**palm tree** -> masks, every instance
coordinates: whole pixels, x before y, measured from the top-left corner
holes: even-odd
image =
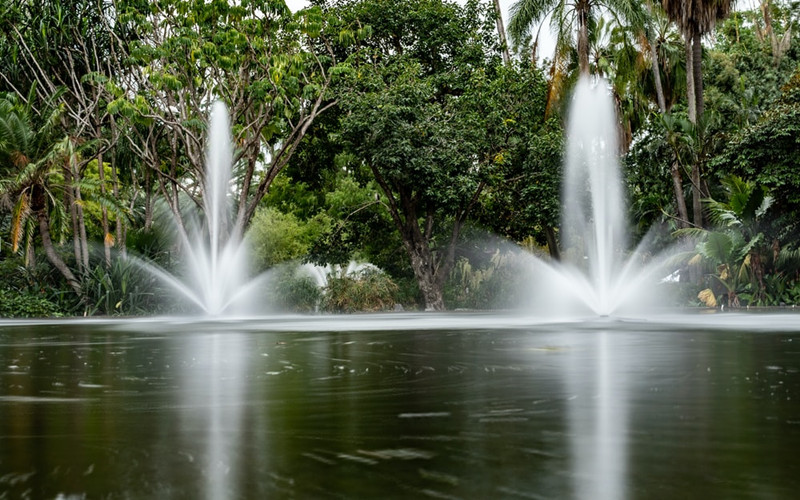
[[[589,30],[600,16],[601,11],[605,10],[618,20],[636,26],[643,26],[646,16],[640,1],[631,0],[518,0],[510,9],[509,33],[514,43],[520,43],[535,25],[539,25],[548,15],[552,15],[552,26],[557,34],[556,53],[563,53],[563,47],[572,45],[572,37],[576,32],[578,64],[581,76],[590,75],[590,55]]]
[[[687,46],[686,55],[688,93],[694,92],[694,99],[689,99],[690,120],[694,121],[704,113],[702,67],[702,49],[701,40],[702,36],[712,31],[718,21],[724,20],[730,13],[733,0],[662,0],[662,6],[667,15],[678,27],[684,35]]]
[[[61,137],[58,132],[62,111],[60,107],[50,107],[48,112],[37,119],[31,108],[35,89],[32,89],[25,104],[14,94],[0,95],[0,203],[12,211],[11,240],[13,250],[17,251],[25,227],[37,227],[47,259],[63,276],[80,298],[84,297],[80,283],[71,270],[58,253],[53,242],[52,227],[63,228],[68,227],[65,207],[61,201],[63,197],[63,166],[67,157],[64,153],[68,148],[69,138]]]
[[[501,45],[502,45],[502,53],[504,64],[508,66],[511,61],[510,55],[502,13],[502,9],[500,4],[500,0],[493,0],[493,3],[496,15],[496,24]]]
[[[732,0],[662,0],[662,6],[667,15],[678,27],[683,34],[686,44],[686,59],[687,95],[689,114],[689,118],[694,124],[701,120],[704,110],[702,68],[702,52],[701,37],[712,30],[717,22],[727,17],[731,9]],[[696,161],[692,166],[691,179],[694,186],[693,194],[694,222],[696,226],[701,227],[703,223],[701,204],[702,194],[698,188],[701,184],[700,164]]]

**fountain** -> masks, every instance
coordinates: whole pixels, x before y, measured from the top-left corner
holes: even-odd
[[[186,267],[183,280],[151,263],[140,263],[145,270],[154,274],[182,297],[188,300],[210,316],[216,316],[240,310],[248,295],[264,280],[259,277],[248,280],[247,265],[247,246],[242,239],[242,231],[232,225],[229,195],[231,178],[232,146],[228,113],[224,103],[217,101],[212,105],[206,153],[206,167],[203,192],[204,222],[195,219],[185,231],[183,224],[176,224],[181,250],[186,256]]]
[[[570,106],[564,180],[562,191],[563,212],[561,229],[562,241],[566,249],[564,262],[546,262],[535,258],[534,267],[536,288],[529,291],[532,300],[531,307],[536,314],[570,316],[590,314],[600,316],[641,311],[658,300],[655,288],[659,272],[664,272],[665,258],[653,259],[653,263],[645,264],[637,257],[645,246],[645,241],[630,256],[626,256],[628,242],[626,237],[627,227],[624,212],[624,198],[618,160],[617,130],[613,105],[605,81],[601,80],[594,84],[584,77],[578,84]]]

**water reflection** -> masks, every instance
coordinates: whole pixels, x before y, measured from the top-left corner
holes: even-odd
[[[621,499],[626,497],[626,483],[628,454],[627,431],[628,414],[627,403],[627,378],[624,373],[626,360],[623,344],[614,341],[614,336],[607,331],[592,333],[595,339],[582,345],[579,355],[567,357],[564,374],[568,406],[569,436],[572,459],[572,485],[575,498],[584,499]]]
[[[271,325],[239,322],[195,325],[150,322],[135,332],[127,321],[114,331],[108,326],[77,322],[50,328],[0,328],[0,498],[55,498],[60,495],[93,498],[327,498],[793,498],[800,489],[800,466],[795,459],[800,437],[800,333],[711,331],[606,321],[579,328],[569,327],[347,331],[359,318],[329,320],[331,332],[273,331]],[[454,323],[473,316],[452,315]]]
[[[205,497],[212,500],[237,497],[237,474],[240,469],[239,458],[243,445],[243,411],[245,395],[246,375],[248,369],[247,340],[245,334],[228,332],[193,336],[187,339],[187,357],[181,372],[182,381],[181,386],[182,390],[181,439],[186,450],[200,449],[202,456],[196,458],[191,451],[182,452],[189,461],[200,460],[205,482]]]

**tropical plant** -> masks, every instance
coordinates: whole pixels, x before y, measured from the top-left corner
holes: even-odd
[[[572,37],[577,36],[577,46],[578,64],[581,75],[588,75],[590,66],[590,53],[589,32],[591,27],[595,26],[604,9],[618,19],[632,25],[643,26],[645,19],[645,13],[640,2],[628,0],[579,0],[574,2],[563,0],[518,0],[510,9],[509,31],[513,40],[518,42],[529,33],[533,26],[538,25],[550,14],[552,27],[556,34],[556,52],[561,53],[567,47],[572,45]]]
[[[702,118],[704,110],[702,65],[702,47],[701,40],[702,36],[712,31],[716,23],[724,19],[730,14],[732,0],[662,0],[662,5],[667,15],[678,27],[684,36],[686,45],[686,66],[688,111],[689,119],[692,123],[696,123]],[[701,177],[701,166],[699,162],[692,163],[691,178],[693,188],[694,225],[702,228],[703,222],[701,204],[702,195],[701,190],[697,189],[703,181]]]
[[[763,257],[766,239],[761,227],[762,218],[773,202],[764,187],[749,183],[736,176],[730,176],[722,180],[726,195],[726,201],[722,202],[709,199],[705,202],[710,221],[719,229],[712,231],[701,229],[685,230],[696,236],[700,236],[701,240],[696,247],[697,255],[691,263],[698,264],[702,258],[715,267],[715,274],[710,275],[724,288],[728,307],[740,307],[740,295],[747,285],[750,291],[749,302],[759,303],[763,300],[765,287]],[[701,292],[709,305],[712,301],[713,287]]]
[[[79,297],[83,297],[80,281],[61,257],[55,243],[64,239],[68,231],[67,212],[63,203],[64,179],[63,172],[70,160],[70,141],[59,134],[58,124],[62,111],[61,107],[51,107],[45,115],[39,117],[34,114],[30,106],[31,98],[25,104],[14,94],[0,95],[0,166],[2,173],[0,180],[0,198],[7,209],[12,211],[11,238],[12,251],[17,252],[24,235],[29,248],[25,255],[33,256],[33,250],[30,246],[35,227],[38,231],[47,258],[63,276]]]

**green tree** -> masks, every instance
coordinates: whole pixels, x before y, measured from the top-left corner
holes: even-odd
[[[357,55],[361,61],[341,99],[344,110],[341,134],[351,152],[368,167],[383,193],[382,200],[402,238],[427,309],[440,310],[444,308],[442,289],[454,261],[456,244],[463,226],[501,161],[502,143],[493,144],[487,126],[481,92],[489,83],[499,60],[489,9],[471,2],[465,8],[436,0],[409,0],[400,4],[376,0],[358,3],[352,11],[356,18],[372,27],[372,36],[365,39],[362,52]]]
[[[251,0],[236,3],[171,0],[147,4],[134,0],[119,2],[120,23],[137,36],[128,48],[132,64],[125,75],[108,88],[112,99],[108,106],[111,113],[129,119],[131,148],[148,162],[160,191],[177,217],[181,218],[180,197],[184,193],[199,206],[205,182],[203,166],[209,106],[215,99],[227,103],[233,127],[238,201],[235,231],[242,233],[274,179],[285,166],[316,117],[335,103],[325,98],[334,74],[334,56],[327,41],[319,41],[325,22],[320,8],[314,7],[292,14],[283,1]],[[162,159],[161,141],[167,144],[167,158]],[[160,140],[154,140],[153,134],[162,134]],[[308,50],[312,46],[321,50]]]

